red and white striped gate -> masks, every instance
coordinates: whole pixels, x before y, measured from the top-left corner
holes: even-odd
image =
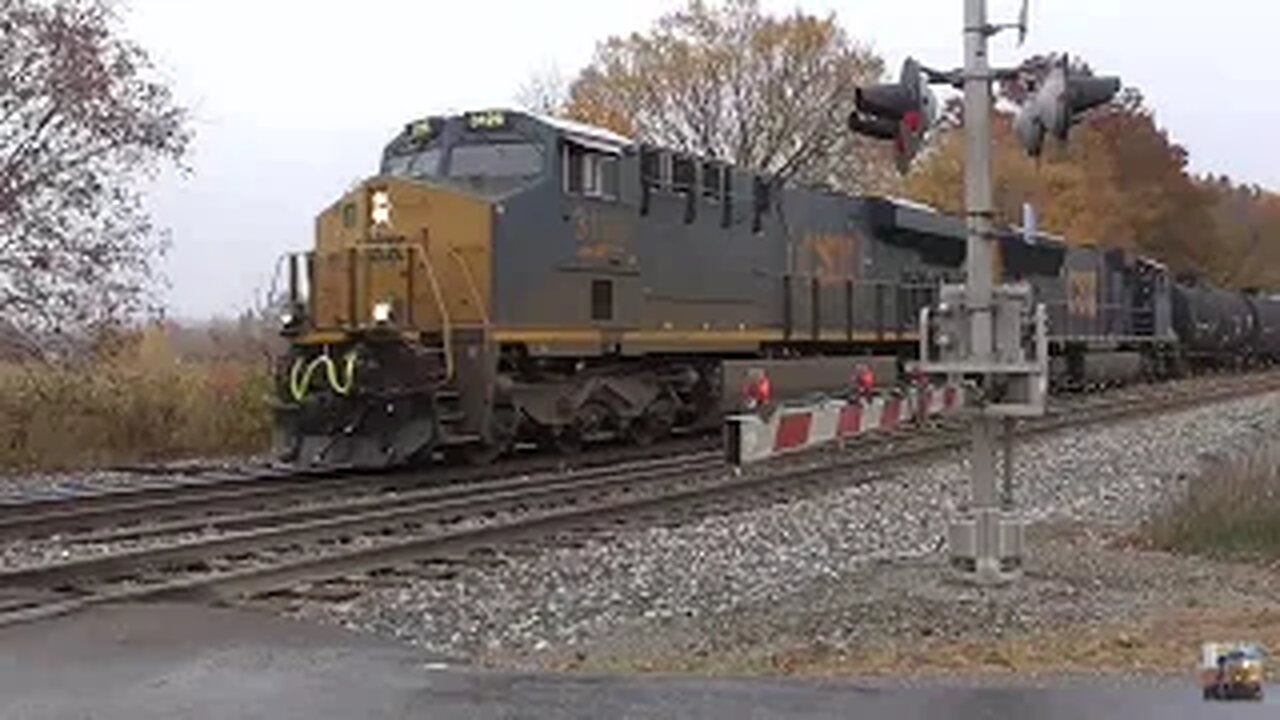
[[[728,461],[736,465],[750,464],[781,455],[799,452],[871,432],[894,430],[907,424],[958,410],[965,403],[962,386],[949,384],[919,388],[855,400],[827,399],[805,405],[784,405],[764,414],[739,414],[726,417],[725,448]]]

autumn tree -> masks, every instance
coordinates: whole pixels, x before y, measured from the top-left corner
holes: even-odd
[[[1275,291],[1280,290],[1280,196],[1255,185],[1237,184],[1225,176],[1198,179],[1200,190],[1209,200],[1214,226],[1213,236],[1215,253],[1211,267],[1213,277],[1221,283],[1235,287],[1255,287]]]
[[[594,60],[570,85],[566,114],[654,144],[771,173],[781,179],[853,190],[891,186],[894,181],[887,148],[854,136],[845,128],[856,86],[880,79],[884,64],[872,51],[851,40],[833,16],[817,17],[797,10],[786,16],[764,14],[756,0],[728,0],[721,6],[693,0],[683,9],[661,17],[649,31],[608,39],[598,46]]]
[[[0,322],[8,337],[21,336],[38,345],[138,316],[153,301],[157,266],[164,247],[142,204],[142,188],[164,164],[180,162],[189,144],[186,115],[155,75],[144,50],[121,36],[110,0],[0,0]]]

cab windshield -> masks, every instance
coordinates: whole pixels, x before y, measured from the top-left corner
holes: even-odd
[[[493,144],[459,145],[452,149],[449,168],[449,176],[456,178],[483,177],[506,178],[516,178],[538,176],[542,171],[543,166],[542,147],[529,143],[499,143]]]
[[[412,153],[389,157],[385,165],[384,173],[390,175],[423,179],[434,177],[438,175],[443,152],[438,148],[431,148]]]
[[[542,175],[545,167],[544,148],[540,145],[527,142],[507,142],[471,143],[458,144],[447,147],[430,147],[387,157],[383,169],[384,174],[421,180],[430,180],[462,185],[473,191],[484,193],[500,193],[509,191]]]

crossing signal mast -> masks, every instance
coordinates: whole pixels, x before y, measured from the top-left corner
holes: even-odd
[[[1028,6],[1025,0],[1017,23],[989,24],[985,0],[964,0],[965,65],[961,70],[945,71],[927,69],[911,58],[905,62],[898,82],[859,89],[848,125],[855,134],[894,142],[899,170],[906,173],[936,119],[937,104],[927,84],[940,83],[964,89],[965,175],[967,242],[966,284],[942,286],[938,305],[921,311],[919,371],[968,379],[975,396],[971,454],[972,501],[953,518],[947,531],[951,565],[965,578],[982,584],[1006,582],[1021,575],[1024,526],[1014,506],[1012,488],[1012,439],[1014,418],[1044,414],[1049,353],[1044,305],[1034,306],[1030,285],[1021,283],[995,285],[993,275],[995,231],[991,163],[992,80],[1020,78],[1021,69],[990,69],[987,50],[989,38],[1006,29],[1018,29],[1020,44],[1028,29]],[[1121,89],[1118,78],[1072,75],[1067,57],[1059,59],[1018,112],[1014,130],[1025,151],[1034,158],[1042,153],[1047,135],[1066,141],[1072,126],[1084,112],[1108,102]],[[1004,491],[998,496],[995,477],[997,437],[1004,426]]]

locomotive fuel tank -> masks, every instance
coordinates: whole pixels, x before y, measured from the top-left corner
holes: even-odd
[[[1142,376],[1144,369],[1143,355],[1136,351],[1095,351],[1097,352],[1063,354],[1052,358],[1050,364],[1050,379],[1056,386],[1066,388],[1099,387],[1119,385],[1135,381]]]

